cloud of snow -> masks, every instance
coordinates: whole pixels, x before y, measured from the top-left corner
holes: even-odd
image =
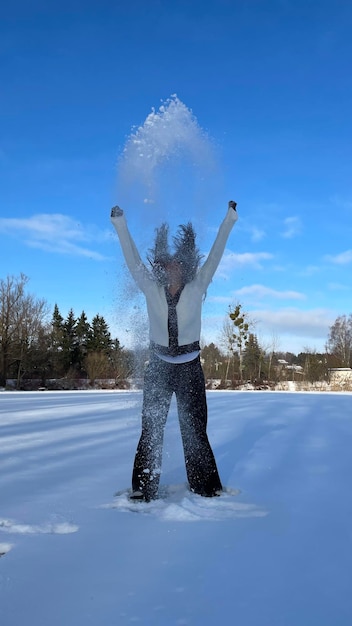
[[[216,150],[213,142],[205,131],[199,124],[194,114],[175,94],[168,99],[157,109],[152,109],[143,124],[133,129],[125,144],[117,165],[118,185],[119,198],[115,201],[124,209],[131,233],[142,259],[145,259],[147,251],[153,244],[155,229],[163,222],[170,224],[170,238],[180,224],[192,221],[196,230],[198,243],[201,247],[200,239],[210,221],[207,216],[210,212],[213,219],[215,202],[212,196],[217,167]],[[119,292],[116,298],[116,318],[124,320],[124,326],[129,328],[128,344],[140,345],[147,336],[147,329],[142,310],[140,298],[129,280],[124,278],[118,285]],[[224,201],[223,215],[219,220],[226,215],[227,201]]]
[[[149,186],[154,182],[158,168],[173,157],[182,157],[194,165],[206,164],[214,160],[209,139],[206,133],[201,128],[191,110],[186,107],[177,96],[174,95],[159,107],[157,112],[154,108],[147,117],[144,124],[133,130],[124,148],[119,164],[121,176],[130,181],[136,180]]]
[[[146,247],[151,245],[154,230],[163,220],[170,224],[171,230],[180,224],[192,220],[199,235],[209,222],[223,190],[222,176],[219,169],[217,149],[214,142],[200,125],[192,111],[174,94],[157,109],[153,109],[140,126],[133,128],[126,142],[117,164],[117,177],[118,197],[116,202],[125,209],[129,224],[134,220]],[[226,211],[228,199],[223,201],[224,215]]]

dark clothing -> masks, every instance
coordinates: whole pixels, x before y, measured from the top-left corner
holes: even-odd
[[[171,350],[171,349],[160,345],[153,342],[150,343],[150,350],[160,355],[170,356],[174,357],[188,354],[194,352],[200,352],[200,345],[199,341],[198,341],[182,346],[178,346],[175,350]]]
[[[169,345],[169,352],[172,356],[176,354],[179,346],[178,341],[178,327],[177,312],[176,308],[182,291],[183,286],[181,289],[177,291],[175,295],[171,295],[171,294],[167,288],[165,288],[165,293],[168,306],[168,323]]]
[[[207,410],[204,377],[199,357],[189,362],[177,364],[166,362],[153,354],[145,372],[142,418],[142,432],[137,449],[132,476],[132,490],[142,492],[145,500],[156,499],[161,471],[164,430],[173,392],[175,392],[187,473],[190,489],[194,492],[204,496],[214,496],[222,487],[213,453],[210,446],[206,431],[207,423]]]

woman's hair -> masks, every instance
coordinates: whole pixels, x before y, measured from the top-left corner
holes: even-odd
[[[173,238],[173,242],[175,251],[173,255],[170,251],[168,240],[169,226],[164,222],[156,231],[154,246],[149,250],[148,259],[152,267],[153,273],[157,281],[161,284],[167,284],[167,278],[166,265],[172,261],[175,261],[180,264],[182,271],[182,279],[184,284],[192,281],[195,277],[199,267],[202,256],[195,242],[196,236],[194,229],[191,223],[180,225],[176,234]]]
[[[175,250],[174,259],[182,266],[182,275],[185,283],[192,281],[194,279],[199,267],[200,263],[202,257],[198,248],[195,243],[196,235],[192,225],[189,221],[186,225],[180,225],[176,235],[175,235],[173,239]]]

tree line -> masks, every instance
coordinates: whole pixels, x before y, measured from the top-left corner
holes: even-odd
[[[77,318],[72,308],[64,319],[56,303],[50,319],[50,310],[45,300],[37,298],[26,291],[28,277],[22,274],[16,278],[11,276],[0,280],[0,386],[4,387],[9,379],[15,380],[17,388],[21,388],[23,380],[35,380],[45,387],[48,380],[77,379],[87,378],[92,385],[96,379],[113,379],[116,385],[122,384],[134,371],[137,355],[121,346],[119,339],[112,337],[105,318],[97,313],[89,323],[84,310]],[[339,316],[330,328],[324,353],[317,353],[308,349],[298,355],[279,352],[275,341],[270,345],[262,346],[254,330],[255,325],[240,303],[228,308],[219,347],[213,343],[202,347],[201,356],[206,379],[219,379],[225,384],[248,380],[259,383],[264,380],[274,381],[281,377],[299,377],[304,375],[307,381],[325,380],[331,367],[352,367],[352,314]],[[141,360],[149,358],[146,353]]]
[[[274,337],[272,343],[265,345],[261,344],[254,330],[256,324],[244,310],[241,303],[229,308],[224,324],[221,343],[223,350],[213,344],[203,349],[202,355],[206,378],[216,378],[222,381],[243,382],[244,380],[259,383],[263,380],[277,382],[282,379],[303,380],[311,383],[324,380],[328,381],[331,369],[338,368],[352,367],[352,314],[339,316],[329,329],[325,352],[319,353],[308,348],[297,355],[293,353],[278,351],[278,340]]]
[[[78,379],[87,378],[93,383],[98,378],[112,378],[117,382],[127,378],[132,369],[133,355],[122,347],[117,338],[112,338],[108,325],[103,316],[96,314],[90,323],[84,311],[77,318],[71,308],[65,319],[61,314],[57,303],[49,321],[49,308],[46,301],[26,292],[28,278],[23,274],[17,277],[8,277],[4,280],[0,280],[0,386],[5,386],[8,379],[15,379],[17,388],[21,388],[23,379],[37,379],[43,387],[51,379]]]

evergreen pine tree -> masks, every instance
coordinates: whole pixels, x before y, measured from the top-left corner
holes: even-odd
[[[63,362],[66,376],[70,370],[77,370],[79,365],[79,345],[76,330],[77,321],[71,308],[66,319],[63,324]]]
[[[263,358],[263,353],[259,345],[257,337],[255,334],[250,333],[247,340],[246,345],[244,352],[243,359],[243,367],[247,378],[252,381],[260,379],[261,373],[261,369]]]
[[[49,369],[51,370],[51,377],[56,378],[62,376],[64,373],[63,350],[64,334],[64,319],[60,312],[57,304],[55,304],[51,324],[50,359]]]
[[[88,343],[89,352],[103,352],[109,356],[112,348],[112,340],[108,325],[103,316],[97,314],[92,320],[91,327],[91,331]]]
[[[76,324],[76,333],[78,349],[78,355],[77,357],[79,370],[82,370],[85,359],[87,355],[89,343],[92,332],[91,327],[89,323],[86,315],[83,310]]]

